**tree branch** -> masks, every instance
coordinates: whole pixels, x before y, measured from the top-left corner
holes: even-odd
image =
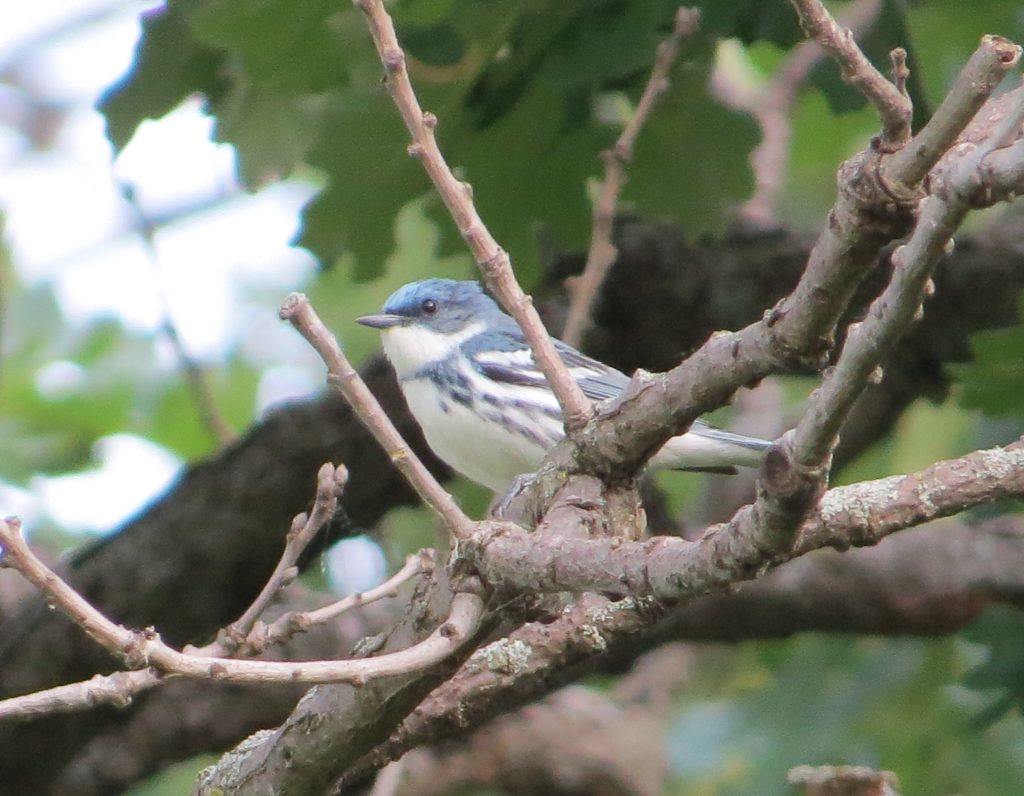
[[[370,527],[389,506],[416,500],[400,475],[338,396],[330,393],[314,401],[298,402],[272,412],[247,432],[237,445],[189,468],[168,494],[118,532],[68,562],[67,578],[92,601],[121,622],[138,627],[154,624],[177,643],[207,638],[241,614],[265,581],[281,552],[281,531],[309,502],[308,478],[324,460],[357,462],[343,500],[345,512],[357,527]],[[599,305],[589,352],[621,369],[670,366],[679,351],[694,348],[712,329],[742,324],[796,283],[808,250],[805,240],[781,233],[736,236],[689,245],[675,228],[633,221],[616,225],[621,262],[613,269]],[[963,237],[936,275],[937,291],[924,318],[893,353],[882,386],[870,388],[858,405],[856,426],[843,430],[844,459],[884,433],[906,405],[920,398],[943,401],[948,382],[943,363],[969,359],[968,335],[976,330],[1014,324],[1024,263],[1018,252],[999,243],[1008,232],[1004,224],[1001,236]],[[804,594],[820,595],[817,605],[847,606],[826,601],[820,582],[837,589],[843,575],[808,567],[809,587],[791,584],[794,597],[773,599],[769,581],[748,584],[730,601],[720,593],[685,605],[681,637],[718,638],[727,623],[748,637],[757,630],[739,620],[761,621],[768,635],[818,627],[864,632],[921,632],[923,626],[943,633],[961,625],[946,617],[955,606],[979,606],[978,587],[961,581],[962,570],[981,572],[966,537],[958,536],[954,552],[932,564],[935,573],[920,587],[937,597],[923,604],[921,616],[905,617],[895,607],[878,606],[878,619],[850,617],[842,610],[832,626],[803,602]],[[40,792],[65,775],[61,793],[89,778],[75,773],[100,764],[86,749],[129,749],[139,733],[131,727],[151,727],[195,714],[197,695],[244,692],[246,688],[177,680],[126,711],[95,711],[0,726],[0,767],[11,776],[11,788]],[[110,661],[101,649],[35,596],[4,614],[0,677],[5,695],[24,693],[110,670]],[[445,477],[407,413],[389,367],[378,357],[361,370],[390,415],[439,477]],[[166,760],[232,744],[239,736],[217,735],[205,747],[194,726],[175,738],[171,722],[168,733],[131,754],[155,756],[145,770],[151,772]],[[945,537],[935,537],[886,569],[894,581],[918,583],[926,551],[947,551]],[[886,269],[875,266],[849,309],[856,314],[881,288]],[[868,610],[877,591],[858,592],[864,574],[851,574],[851,601]],[[166,717],[134,717],[167,704],[166,689],[186,700]],[[550,283],[559,290],[567,269],[581,260],[566,256]],[[287,711],[259,719],[252,729],[281,722]],[[1001,554],[1009,567],[1020,559],[1010,547]],[[44,771],[27,763],[42,757],[53,762]],[[938,584],[944,580],[953,591],[945,602]],[[557,316],[558,298],[549,298],[550,315]],[[1003,95],[985,107],[1003,106]],[[108,785],[93,794],[126,787]],[[238,710],[239,721],[253,711]],[[985,164],[1007,152],[999,149]],[[721,606],[706,614],[703,605]]]
[[[759,576],[767,569],[818,548],[872,545],[893,532],[1004,498],[1024,496],[1024,444],[1020,441],[1010,446],[972,453],[958,459],[941,462],[913,474],[869,481],[830,490],[797,531],[793,545],[783,551],[765,543],[752,507],[742,508],[730,522],[710,527],[697,543],[674,537],[655,537],[647,541],[629,542],[619,539],[568,539],[555,536],[541,537],[512,527],[490,528],[484,523],[466,552],[486,582],[505,592],[576,592],[595,591],[663,601],[677,601]]]
[[[200,421],[217,442],[224,446],[238,438],[238,434],[221,412],[211,388],[206,370],[187,350],[176,326],[163,278],[156,241],[157,225],[143,210],[137,199],[134,188],[129,183],[119,183],[120,191],[133,216],[136,230],[141,240],[154,275],[156,292],[161,314],[160,330],[169,343],[180,365],[186,388],[192,399]]]
[[[446,525],[455,538],[465,538],[472,530],[473,524],[450,495],[445,491],[404,440],[362,379],[345,357],[333,334],[326,328],[304,294],[294,293],[287,297],[280,311],[281,318],[290,322],[301,333],[320,355],[328,367],[328,380],[346,399],[361,420],[422,499]]]
[[[559,478],[559,471],[588,473],[610,481],[635,472],[667,439],[684,431],[696,417],[726,402],[738,387],[798,364],[814,367],[825,364],[839,318],[883,245],[907,230],[914,203],[901,207],[873,179],[881,152],[869,149],[845,163],[839,173],[840,192],[826,227],[812,251],[807,268],[793,292],[759,321],[738,332],[716,334],[679,366],[660,376],[639,373],[619,398],[602,407],[584,431],[560,443],[550,455],[542,477],[527,486],[510,508],[516,513],[537,514],[533,507]],[[985,60],[989,71],[982,85],[987,87],[1016,63],[1020,49],[1004,41],[988,40],[981,48],[995,46],[1003,56]],[[977,107],[977,94],[974,90],[948,99],[952,107]]]
[[[804,31],[828,51],[840,68],[843,79],[859,90],[875,108],[881,119],[883,127],[881,146],[883,152],[895,152],[904,146],[910,138],[912,109],[909,97],[875,68],[857,45],[850,31],[841,27],[828,12],[819,0],[792,0]]]
[[[107,619],[38,559],[23,540],[18,521],[0,521],[0,543],[4,550],[4,562],[16,570],[48,596],[56,607],[70,617],[97,642],[116,654],[121,654],[130,668],[154,668],[163,674],[226,682],[253,683],[342,682],[360,685],[371,679],[396,676],[427,668],[445,659],[476,631],[482,618],[484,605],[479,595],[463,592],[454,596],[449,617],[423,641],[406,649],[372,658],[338,661],[317,661],[295,662],[232,659],[178,651],[164,644],[152,628],[142,632],[129,630]]]
[[[509,256],[498,244],[479,217],[472,200],[472,189],[469,183],[459,181],[448,166],[436,142],[435,132],[437,117],[423,111],[413,91],[405,62],[405,56],[398,42],[393,23],[380,0],[352,0],[366,16],[372,38],[386,72],[388,90],[413,140],[408,149],[410,155],[420,160],[473,254],[488,286],[518,323],[531,347],[536,361],[556,396],[562,409],[567,433],[581,428],[592,415],[590,402],[567,371],[529,298],[516,281]]]
[[[659,44],[653,69],[635,110],[612,148],[601,152],[605,167],[604,179],[593,210],[591,240],[586,265],[582,274],[571,282],[571,299],[561,338],[570,345],[578,347],[591,325],[590,311],[606,276],[618,255],[612,239],[612,234],[619,194],[627,179],[626,168],[632,160],[635,141],[658,100],[670,87],[668,75],[679,51],[682,39],[693,34],[699,28],[700,14],[699,9],[682,7],[677,10],[672,34]]]
[[[348,479],[348,470],[342,465],[336,468],[327,463],[321,467],[317,477],[317,490],[312,511],[308,514],[300,514],[296,516],[286,537],[285,551],[264,587],[249,607],[240,618],[228,626],[218,639],[222,653],[233,653],[248,641],[256,624],[278,592],[297,577],[299,557],[320,530],[329,522],[336,512],[339,497]]]
[[[970,622],[987,604],[1003,600],[1019,604],[1024,594],[1024,580],[1019,563],[1024,537],[1020,525],[1003,519],[976,528],[944,521],[888,537],[882,545],[841,553],[822,549],[787,563],[756,580],[680,603],[663,616],[657,606],[638,607],[631,598],[611,604],[591,599],[549,622],[526,625],[506,640],[478,651],[464,668],[431,695],[385,744],[354,766],[343,782],[352,783],[410,749],[467,734],[495,716],[526,704],[562,685],[592,671],[601,653],[615,671],[650,648],[672,640],[739,641],[755,638],[778,638],[809,630],[896,635],[950,633]]]

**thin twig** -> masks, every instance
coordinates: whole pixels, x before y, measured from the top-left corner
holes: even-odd
[[[659,44],[651,74],[636,108],[613,147],[601,153],[606,173],[593,211],[591,241],[584,271],[570,282],[571,299],[562,338],[568,345],[579,346],[591,323],[590,313],[604,279],[617,257],[617,251],[612,238],[615,212],[621,190],[627,180],[626,167],[632,160],[635,141],[658,100],[670,87],[668,75],[679,51],[682,39],[693,34],[699,28],[700,14],[699,9],[684,7],[677,9],[674,28],[670,36]]]
[[[737,210],[738,215],[749,222],[762,226],[773,226],[776,222],[775,208],[789,161],[791,130],[790,115],[800,89],[811,70],[825,56],[825,51],[815,40],[805,40],[794,46],[779,65],[765,90],[752,90],[741,98],[731,97],[733,103],[748,110],[761,128],[761,141],[751,154],[750,160],[755,186],[754,194]],[[855,39],[876,19],[880,8],[880,0],[855,0],[838,16],[837,23],[850,29]]]
[[[396,596],[399,588],[411,579],[431,569],[434,565],[434,550],[424,549],[407,557],[404,566],[388,579],[377,586],[364,592],[350,595],[320,608],[303,612],[288,612],[277,619],[267,629],[268,643],[277,643],[288,638],[297,631],[332,620],[344,612],[387,598]]]
[[[857,45],[850,31],[840,26],[819,0],[791,0],[799,15],[801,24],[808,36],[816,41],[830,53],[839,66],[843,79],[858,89],[876,109],[881,119],[883,128],[879,148],[884,152],[894,152],[900,149],[910,140],[912,109],[910,98],[875,68]]]
[[[393,596],[402,584],[433,567],[433,550],[422,550],[408,557],[403,567],[385,582],[363,593],[349,596],[321,608],[303,612],[286,612],[269,626],[258,621],[273,596],[294,574],[295,561],[316,534],[332,517],[347,475],[343,468],[325,464],[318,474],[317,496],[310,516],[301,513],[294,519],[281,560],[259,596],[240,618],[218,634],[217,640],[203,647],[189,650],[189,655],[208,658],[258,655],[269,647],[286,641],[296,633],[331,620],[347,610]],[[157,669],[147,668],[133,671],[123,671],[0,701],[0,718],[26,718],[38,715],[81,710],[101,704],[123,707],[131,703],[136,695],[161,684],[165,679]],[[17,519],[7,519],[8,533],[17,533],[19,526]]]
[[[959,73],[953,86],[927,123],[906,146],[883,159],[879,167],[879,175],[888,190],[898,196],[906,195],[913,191],[938,161],[949,149],[1006,74],[1020,59],[1021,47],[1001,36],[987,35],[982,37],[978,47]]]
[[[156,280],[156,292],[161,308],[161,317],[160,329],[170,344],[180,365],[188,389],[201,422],[219,443],[227,444],[237,439],[237,432],[231,426],[221,412],[208,379],[206,370],[187,350],[173,319],[173,314],[163,281],[159,255],[155,239],[156,228],[153,222],[143,211],[136,198],[134,189],[129,184],[121,184],[121,194],[135,218],[135,226],[144,246]]]
[[[292,293],[287,297],[280,310],[280,317],[290,322],[301,333],[320,355],[329,370],[328,380],[347,400],[363,424],[373,435],[424,502],[443,520],[455,538],[466,538],[472,531],[474,523],[461,509],[449,493],[445,491],[404,440],[361,378],[346,358],[333,334],[325,326],[304,294]]]
[[[330,463],[324,463],[317,474],[317,489],[313,507],[309,514],[301,513],[294,518],[286,539],[284,551],[273,572],[259,594],[242,616],[222,631],[218,640],[223,650],[233,652],[247,641],[255,625],[277,593],[294,580],[298,573],[297,562],[302,553],[320,530],[330,522],[336,511],[339,497],[348,480],[348,471],[342,464],[336,468]]]
[[[176,650],[163,643],[152,628],[140,632],[128,629],[111,621],[38,559],[25,542],[16,521],[0,520],[0,545],[4,550],[4,561],[42,591],[57,609],[63,612],[104,648],[122,656],[131,668],[153,668],[166,675],[217,681],[256,683],[348,683],[360,685],[371,679],[407,674],[427,668],[444,660],[475,632],[484,614],[484,601],[479,595],[467,592],[455,593],[447,618],[424,640],[406,649],[376,657],[335,661],[320,660],[303,662],[248,660],[204,656]]]
[[[97,675],[88,680],[63,685],[0,701],[0,720],[7,718],[24,719],[42,715],[81,711],[103,704],[124,707],[129,706],[137,695],[167,681],[156,669],[148,668],[131,671],[120,671],[107,675]],[[345,611],[395,596],[399,587],[432,566],[432,550],[421,550],[418,554],[409,556],[404,566],[385,582],[359,595],[352,595],[322,608],[300,613],[288,612],[266,628],[262,636],[255,638],[256,630],[252,631],[238,648],[232,651],[217,641],[189,653],[193,655],[213,657],[260,654],[264,649],[287,640],[296,633],[331,620]]]
[[[438,117],[423,111],[412,89],[404,54],[398,42],[393,23],[380,0],[352,0],[366,15],[370,32],[386,73],[388,90],[413,140],[407,149],[410,155],[420,160],[472,252],[489,288],[518,323],[531,347],[538,366],[544,374],[562,408],[566,430],[571,432],[582,428],[592,415],[591,404],[570,374],[559,356],[530,299],[516,281],[509,256],[498,244],[480,218],[473,203],[471,184],[457,180],[446,162],[436,142],[435,131]]]

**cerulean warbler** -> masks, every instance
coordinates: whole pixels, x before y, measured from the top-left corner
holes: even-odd
[[[357,318],[361,324],[381,330],[384,351],[395,370],[407,402],[433,451],[457,472],[501,494],[517,476],[537,470],[547,452],[564,436],[561,410],[516,322],[502,311],[476,282],[433,278],[408,284],[395,291],[385,302],[382,313]],[[724,431],[697,420],[687,433],[670,439],[652,459],[653,466],[678,469],[723,470],[737,465],[756,466],[770,442]],[[555,339],[555,347],[586,396],[597,402],[618,396],[628,383],[628,377]]]

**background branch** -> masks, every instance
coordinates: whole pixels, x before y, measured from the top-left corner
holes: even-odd
[[[600,153],[605,166],[604,177],[593,210],[590,247],[583,273],[567,284],[572,295],[561,337],[569,345],[578,347],[591,324],[590,312],[602,284],[617,255],[612,238],[613,227],[619,195],[627,179],[626,167],[632,160],[635,142],[660,96],[670,89],[668,76],[678,55],[682,39],[693,34],[699,28],[700,14],[698,9],[682,7],[676,11],[675,25],[671,35],[659,44],[651,74],[638,103],[613,147]]]
[[[186,386],[191,396],[200,420],[214,438],[222,445],[234,441],[238,434],[221,412],[209,382],[208,375],[203,367],[187,350],[176,325],[163,279],[156,239],[157,224],[143,210],[136,197],[134,188],[126,182],[120,185],[122,195],[134,218],[138,234],[146,251],[153,273],[162,316],[160,328],[173,350],[178,360]]]
[[[757,121],[761,132],[761,141],[751,154],[750,161],[754,179],[754,193],[737,210],[737,215],[747,223],[770,228],[777,225],[775,206],[785,177],[790,155],[791,124],[790,119],[794,103],[810,72],[827,52],[816,41],[809,39],[794,45],[776,69],[765,90],[742,91],[729,85],[725,77],[716,72],[714,79],[717,91],[731,104],[748,110]],[[855,40],[879,17],[880,0],[854,0],[836,19],[840,27],[848,29]]]
[[[403,51],[399,45],[393,23],[380,0],[353,0],[354,4],[365,13],[373,40],[386,72],[388,90],[413,140],[408,153],[420,159],[482,271],[485,283],[520,326],[532,350],[538,366],[545,376],[562,407],[567,433],[580,428],[591,416],[590,403],[571,376],[555,349],[529,297],[524,293],[516,280],[508,253],[501,248],[481,220],[472,202],[472,186],[456,179],[439,149],[434,132],[438,120],[433,114],[424,113],[412,89]]]

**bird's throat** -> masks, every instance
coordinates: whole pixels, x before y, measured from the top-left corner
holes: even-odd
[[[391,328],[382,332],[382,342],[385,353],[400,379],[410,377],[438,363],[446,360],[456,353],[461,344],[484,331],[486,325],[482,321],[469,324],[455,332],[440,332],[418,324]]]

